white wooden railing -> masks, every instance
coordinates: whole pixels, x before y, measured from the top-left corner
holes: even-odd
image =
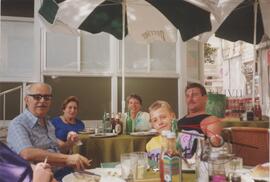
[[[5,122],[6,118],[6,95],[17,90],[20,90],[20,113],[22,112],[23,108],[23,86],[19,86],[2,92],[0,93],[0,97],[3,97],[3,119]]]

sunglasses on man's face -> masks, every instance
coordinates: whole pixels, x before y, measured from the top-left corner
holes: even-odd
[[[39,101],[43,98],[45,101],[48,101],[52,99],[52,95],[51,94],[47,95],[35,94],[29,94],[27,95],[33,97],[34,100]]]

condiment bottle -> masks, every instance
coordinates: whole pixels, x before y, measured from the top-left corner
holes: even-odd
[[[130,114],[130,110],[127,114],[126,123],[126,133],[129,134],[132,132],[133,132],[133,122]]]
[[[179,153],[176,148],[176,137],[175,133],[171,132],[167,134],[167,140],[166,144],[167,148],[165,152],[163,157],[164,169],[164,182],[181,182],[182,180],[181,167],[182,167],[180,154]]]
[[[167,141],[166,136],[169,132],[170,134],[170,130],[163,130],[161,133],[161,150],[159,158],[159,165],[160,181],[163,182],[164,182],[164,166],[163,159],[165,152],[167,149]]]
[[[115,128],[115,132],[118,134],[122,134],[123,130],[123,125],[120,119],[121,117],[121,113],[119,113],[115,115],[115,124],[116,122]]]

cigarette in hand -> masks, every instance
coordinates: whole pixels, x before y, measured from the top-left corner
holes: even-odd
[[[44,162],[43,161],[44,165],[43,163],[44,169],[46,165],[47,164],[48,156],[46,156]]]

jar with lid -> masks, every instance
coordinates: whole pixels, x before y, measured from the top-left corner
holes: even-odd
[[[228,172],[226,168],[227,164],[229,164],[230,160],[231,160],[233,155],[231,154],[227,145],[224,145],[220,147],[211,147],[211,149],[209,155],[208,164],[208,168],[209,182],[229,182]]]

